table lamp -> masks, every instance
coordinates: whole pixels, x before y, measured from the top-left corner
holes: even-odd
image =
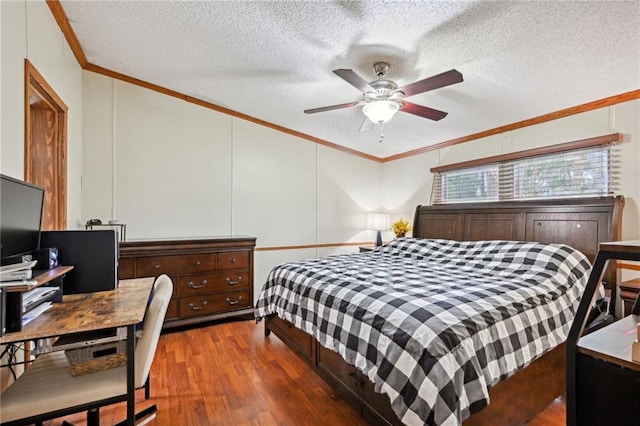
[[[375,246],[378,247],[382,245],[381,231],[389,229],[389,214],[381,213],[368,213],[367,227],[368,229],[377,231],[376,242]]]

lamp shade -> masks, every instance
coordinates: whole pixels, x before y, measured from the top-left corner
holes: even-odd
[[[364,114],[368,117],[369,120],[375,123],[384,123],[390,120],[400,108],[399,104],[393,101],[385,100],[378,100],[364,105],[363,110]]]
[[[367,228],[371,230],[376,230],[380,231],[389,229],[389,214],[381,213],[369,213],[367,220]]]
[[[382,240],[381,231],[389,229],[389,214],[381,213],[369,213],[367,219],[367,229],[378,231],[376,233],[376,241],[375,246],[378,247],[382,245]]]

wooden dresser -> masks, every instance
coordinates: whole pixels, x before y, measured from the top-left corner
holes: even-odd
[[[118,272],[119,279],[137,278],[167,274],[172,280],[174,287],[173,296],[168,309],[164,327],[172,327],[219,319],[237,317],[253,317],[253,268],[254,250],[256,238],[248,236],[230,236],[193,239],[153,240],[121,242]]]

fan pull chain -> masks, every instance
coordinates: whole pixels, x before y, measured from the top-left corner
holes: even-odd
[[[380,123],[380,134],[379,143],[383,143],[382,142],[384,138],[384,136],[383,123]]]

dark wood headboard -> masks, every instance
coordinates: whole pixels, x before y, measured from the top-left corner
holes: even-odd
[[[497,240],[534,241],[546,243],[562,243],[573,247],[582,252],[593,262],[600,242],[620,240],[624,200],[623,196],[611,197],[557,200],[517,201],[485,203],[466,203],[429,206],[418,206],[415,213],[413,227],[413,236],[418,238],[447,239],[464,241]],[[618,280],[615,262],[610,262],[603,280],[615,297],[615,286]]]

